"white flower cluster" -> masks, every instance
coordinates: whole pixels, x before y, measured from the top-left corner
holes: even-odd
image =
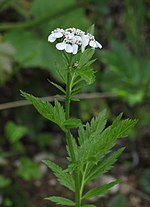
[[[62,42],[60,42],[56,44],[56,48],[59,50],[64,50],[68,53],[77,54],[77,53],[80,47],[81,48],[81,52],[85,52],[84,51],[87,46],[89,46],[94,49],[97,48],[102,48],[102,45],[98,42],[95,40],[94,36],[88,33],[86,33],[79,29],[74,28],[70,28],[63,30],[65,29],[63,29],[58,28],[51,32],[51,33],[48,37],[48,41],[52,43],[53,42],[58,39]]]

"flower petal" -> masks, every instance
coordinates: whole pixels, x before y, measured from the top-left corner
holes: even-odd
[[[56,40],[56,36],[55,38],[54,34],[50,34],[48,37],[48,41],[52,43],[53,42]]]
[[[54,35],[56,38],[60,38],[64,36],[63,35],[61,32],[55,32]]]
[[[84,48],[88,45],[89,41],[89,36],[87,35],[83,35],[81,36],[82,40],[82,44]]]
[[[71,47],[73,47],[73,54],[77,54],[78,50],[78,46],[79,45],[75,44]]]
[[[91,40],[89,44],[91,47],[96,48],[96,42],[93,40]]]
[[[77,35],[75,36],[75,40],[79,41],[83,41],[82,40],[81,36]]]
[[[57,43],[56,46],[57,49],[60,50],[64,50],[66,47],[66,43],[62,42],[61,43]]]
[[[66,51],[68,53],[72,53],[73,51],[73,46],[69,44],[66,44],[65,52]]]
[[[102,45],[98,42],[96,40],[96,47],[101,49],[102,47]]]
[[[74,34],[72,33],[68,33],[68,37],[71,38],[75,37],[74,36]]]

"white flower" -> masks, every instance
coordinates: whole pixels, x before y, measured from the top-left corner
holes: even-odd
[[[89,39],[90,39],[89,35],[84,35],[84,34],[81,36],[82,40],[81,50],[83,53],[86,47],[89,43]]]
[[[56,46],[57,49],[60,50],[64,50],[68,53],[70,53],[77,54],[78,50],[78,45],[76,44],[70,44],[63,42],[59,43],[57,43]]]
[[[64,50],[66,47],[66,43],[64,42],[60,42],[62,43],[57,43],[56,46],[57,49],[60,50]]]
[[[102,45],[98,42],[95,40],[94,36],[88,33],[87,34],[81,30],[79,29],[73,28],[69,28],[65,30],[58,28],[51,32],[51,33],[48,37],[48,41],[52,43],[53,42],[54,42],[58,39],[62,41],[56,44],[56,48],[59,50],[64,50],[68,53],[77,54],[78,50],[81,49],[81,52],[84,52],[85,48],[89,46],[90,47],[94,49],[97,48],[101,49],[102,47]]]
[[[49,42],[53,42],[58,38],[64,37],[63,36],[64,30],[62,29],[57,28],[56,30],[52,31],[50,35],[48,36],[48,40]]]

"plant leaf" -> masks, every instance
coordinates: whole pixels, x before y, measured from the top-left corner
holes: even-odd
[[[125,148],[123,148],[125,147],[121,148],[112,154],[108,155],[110,156],[104,159],[105,160],[99,161],[93,168],[92,166],[92,170],[91,172],[87,177],[85,181],[85,183],[87,183],[91,181],[96,178],[101,176],[113,167],[113,165],[117,160],[117,159],[121,154]]]
[[[79,102],[81,100],[79,98],[75,97],[71,97],[71,99],[70,100],[75,102]]]
[[[87,122],[86,127],[85,125],[85,130],[83,126],[84,125],[80,125],[78,133],[79,135],[79,142],[81,146],[85,140],[89,139],[93,139],[93,137],[99,135],[102,131],[104,128],[106,124],[106,120],[107,112],[108,111],[104,110],[103,111],[99,113],[97,117],[92,119],[90,123]]]
[[[93,50],[95,49],[86,49],[81,55],[78,65],[78,67],[79,69],[88,63],[88,62],[92,57],[93,56],[95,51]]]
[[[18,141],[24,136],[26,135],[28,131],[27,127],[15,124],[14,122],[10,121],[8,121],[5,127],[5,131],[6,137],[11,141],[9,142],[14,143]]]
[[[71,118],[69,119],[64,122],[64,126],[67,128],[71,128],[69,129],[73,128],[77,128],[81,123],[81,120],[79,119],[73,118]]]
[[[21,90],[21,95],[27,99],[27,100],[31,101],[34,106],[41,115],[47,119],[55,123],[59,126],[64,130],[65,130],[64,127],[63,122],[64,124],[65,118],[65,113],[63,108],[59,102],[57,101],[56,100],[54,106],[52,106],[49,102],[43,101],[43,100],[32,95],[24,92],[22,91]]]
[[[82,80],[86,81],[86,83],[90,85],[91,84],[95,81],[95,71],[91,68],[85,66],[81,68],[76,71],[81,78]]]
[[[128,119],[121,121],[120,120],[121,116],[118,116],[114,121],[112,125],[108,127],[102,132],[100,133],[96,133],[96,135],[91,136],[91,139],[87,138],[84,142],[78,149],[78,162],[83,163],[90,161],[91,163],[91,159],[92,157],[92,162],[94,157],[96,162],[97,161],[104,157],[115,144],[118,137],[119,138],[124,137],[126,136],[126,132],[134,126],[137,122],[137,120],[132,120]]]
[[[44,199],[49,200],[58,204],[68,206],[75,206],[75,204],[72,200],[65,198],[56,196],[52,196]]]
[[[87,199],[97,196],[99,196],[105,193],[111,188],[117,184],[123,181],[120,179],[117,180],[108,184],[106,184],[100,187],[94,188],[88,191],[83,197],[83,199]]]
[[[66,94],[65,90],[59,85],[49,80],[48,79],[49,82],[61,91],[65,94]]]
[[[53,162],[49,160],[43,160],[43,163],[47,165],[49,169],[50,168],[51,169],[57,178],[61,185],[65,186],[66,187],[72,191],[74,192],[74,190],[75,192],[74,181],[70,174],[66,172],[59,166]]]
[[[81,207],[97,207],[94,205],[90,204],[86,204]]]

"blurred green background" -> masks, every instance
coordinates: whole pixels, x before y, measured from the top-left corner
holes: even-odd
[[[50,79],[61,84],[61,82],[57,77],[56,67],[61,63],[60,53],[52,45],[47,42],[47,38],[51,31],[57,27],[63,28],[72,27],[76,27],[86,31],[91,24],[95,24],[95,35],[97,40],[103,45],[103,49],[95,52],[96,63],[92,66],[96,69],[97,78],[94,85],[84,88],[80,95],[81,102],[72,104],[72,115],[81,118],[84,122],[88,121],[102,109],[107,108],[109,115],[109,124],[118,113],[123,112],[125,117],[138,118],[139,120],[138,124],[134,130],[130,131],[130,136],[124,141],[123,139],[117,144],[127,146],[125,151],[111,172],[101,179],[97,180],[93,184],[106,182],[118,177],[125,181],[103,198],[98,198],[90,202],[100,207],[150,207],[150,91],[150,44],[149,40],[150,30],[149,24],[150,20],[150,0],[144,0],[55,0],[0,0],[0,206],[5,207],[42,207],[55,206],[43,199],[43,198],[50,195],[64,195],[70,196],[66,190],[59,186],[55,178],[40,161],[46,158],[54,160],[62,166],[66,165],[65,141],[64,136],[57,127],[45,120],[35,111],[33,107],[24,102],[18,102],[21,98],[19,91],[21,89],[41,97],[53,96],[59,92],[48,83],[47,79]]]

